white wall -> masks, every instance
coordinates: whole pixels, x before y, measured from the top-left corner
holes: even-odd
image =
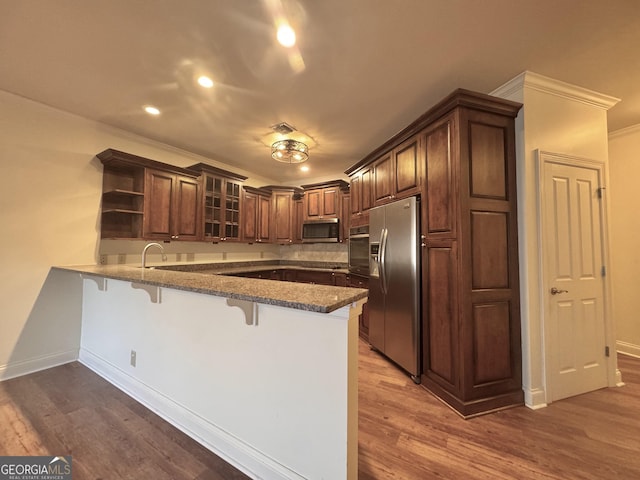
[[[601,162],[606,166],[608,162],[607,120],[606,111],[617,99],[558,81],[530,72],[525,72],[494,91],[493,95],[524,103],[516,122],[519,243],[523,362],[523,384],[526,405],[536,408],[546,405],[545,355],[540,284],[541,280],[541,246],[539,242],[538,211],[538,192],[536,150],[581,157]]]
[[[611,230],[611,272],[613,287],[613,308],[616,320],[617,342],[618,351],[640,357],[640,250],[637,243],[640,238],[640,215],[638,211],[638,179],[640,179],[640,125],[632,127],[614,132],[609,137],[609,152],[610,190],[609,195],[611,210],[610,226]]]
[[[73,359],[78,347],[80,297],[69,296],[63,281],[50,271],[51,265],[94,264],[98,262],[100,217],[99,213],[102,182],[102,166],[94,155],[107,148],[114,148],[179,166],[204,162],[249,176],[248,185],[275,184],[274,180],[257,177],[247,172],[121,131],[8,93],[0,91],[0,222],[2,229],[0,240],[0,380]],[[216,247],[192,244],[188,248],[201,248],[210,253]],[[245,245],[247,255],[254,257],[257,250]],[[242,257],[242,247],[236,247],[233,254],[238,258]]]

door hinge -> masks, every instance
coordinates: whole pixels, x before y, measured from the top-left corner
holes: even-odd
[[[601,268],[601,275],[602,277],[606,276],[606,267],[603,265]]]
[[[600,187],[596,189],[597,196],[600,200],[602,198],[603,194],[603,189],[604,191],[606,187]]]
[[[610,353],[609,346],[605,346],[605,356],[608,357],[610,356]]]

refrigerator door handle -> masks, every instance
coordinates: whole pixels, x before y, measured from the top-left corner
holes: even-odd
[[[381,232],[380,257],[379,266],[380,270],[381,284],[382,290],[384,294],[388,294],[388,289],[386,271],[386,251],[388,231],[386,228],[383,228]]]

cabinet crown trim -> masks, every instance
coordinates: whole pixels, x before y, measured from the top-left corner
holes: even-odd
[[[343,190],[349,190],[349,183],[343,180],[337,179],[339,180],[335,180],[317,183],[304,185],[300,186],[305,190],[322,188],[331,187],[338,187]]]
[[[245,181],[248,177],[216,167],[209,165],[205,163],[197,163],[186,168],[194,171],[199,174],[203,172],[224,177],[228,179],[239,181]]]
[[[261,189],[271,191],[269,192],[278,191],[282,191],[289,192],[293,194],[301,194],[302,192],[302,188],[294,186],[284,186],[272,185],[269,185],[261,187]]]
[[[409,125],[366,156],[360,161],[345,171],[346,175],[351,176],[377,159],[413,136],[441,117],[458,107],[463,107],[495,113],[515,118],[522,107],[521,103],[463,89],[457,89],[450,94]]]
[[[139,167],[149,168],[196,178],[200,175],[196,172],[185,168],[179,167],[143,157],[113,149],[110,148],[97,154],[96,157],[105,165],[115,166],[124,165]]]
[[[262,195],[271,196],[272,194],[271,190],[255,187],[244,185],[242,188],[246,191],[250,193]]]

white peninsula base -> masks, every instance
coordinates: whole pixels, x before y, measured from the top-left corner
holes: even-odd
[[[87,278],[83,283],[83,299],[80,361],[171,423],[253,478],[260,479],[357,479],[357,365],[358,317],[364,299],[326,314],[263,304],[251,304],[257,318],[248,325],[243,310],[227,305],[227,298],[152,286],[150,291],[133,287],[131,282],[103,278],[96,281]]]

